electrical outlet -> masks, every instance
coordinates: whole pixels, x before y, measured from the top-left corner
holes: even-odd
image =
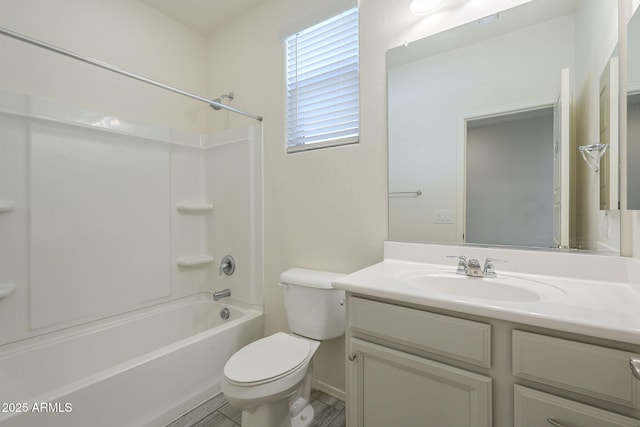
[[[434,210],[433,213],[433,223],[436,224],[451,224],[453,223],[452,216],[452,211],[450,210]]]

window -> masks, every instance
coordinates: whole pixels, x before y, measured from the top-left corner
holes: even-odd
[[[286,57],[287,124],[287,151],[292,152],[359,142],[359,59],[358,36],[358,9],[354,8],[295,34],[285,39]]]

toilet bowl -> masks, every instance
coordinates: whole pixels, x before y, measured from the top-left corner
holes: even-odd
[[[313,407],[309,404],[312,378],[312,359],[322,340],[338,337],[344,333],[344,291],[333,289],[331,282],[343,274],[300,269],[291,269],[282,273],[280,280],[291,333],[279,332],[251,343],[238,351],[225,363],[222,390],[229,403],[242,411],[242,427],[304,427],[312,425],[314,417]]]
[[[243,411],[243,426],[261,425],[288,426],[307,426],[306,421],[312,422],[314,414],[302,413],[305,408],[297,408],[297,413],[290,413],[291,406],[306,393],[302,389],[311,387],[311,359],[321,342],[280,332],[250,344],[244,347],[233,356],[225,366],[224,371],[225,380],[222,385],[222,390],[230,404]],[[308,404],[308,398],[303,402],[298,402],[298,406]],[[288,424],[281,421],[291,417]],[[248,420],[257,418],[254,425]],[[255,413],[261,407],[260,414]],[[309,410],[314,410],[309,406]]]

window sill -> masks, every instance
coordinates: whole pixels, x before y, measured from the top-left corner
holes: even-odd
[[[355,137],[347,138],[339,140],[315,143],[297,145],[287,147],[287,154],[307,151],[326,148],[337,147],[346,145],[359,144],[359,137]]]

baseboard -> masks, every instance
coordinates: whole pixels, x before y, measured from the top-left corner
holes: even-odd
[[[325,393],[331,396],[339,399],[346,402],[346,395],[345,391],[338,389],[323,382],[313,379],[312,384],[312,388]]]

